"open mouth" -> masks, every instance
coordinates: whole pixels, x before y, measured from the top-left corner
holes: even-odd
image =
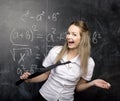
[[[70,45],[74,44],[74,41],[68,41],[68,45]]]

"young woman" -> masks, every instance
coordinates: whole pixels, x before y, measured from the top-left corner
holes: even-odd
[[[27,79],[30,74],[29,72],[25,72],[21,77],[20,75],[20,79],[26,79],[25,81],[28,82],[40,82],[46,80],[46,81],[43,85],[39,91],[42,99],[42,101],[72,101],[74,100],[74,96],[73,96],[75,88],[77,91],[81,91],[86,89],[92,86],[95,86],[100,87],[105,89],[109,89],[110,88],[110,84],[107,82],[101,79],[96,79],[92,81],[90,81],[92,76],[95,64],[94,61],[90,55],[90,48],[91,48],[90,44],[90,40],[89,31],[87,26],[85,22],[81,21],[78,20],[73,22],[69,25],[67,34],[66,35],[66,41],[64,45],[65,46],[56,46],[51,49],[46,57],[43,62],[43,66],[46,67],[53,64],[57,63],[58,61],[62,62],[71,61],[71,63],[63,65],[60,65],[50,71],[47,72],[31,79]]]

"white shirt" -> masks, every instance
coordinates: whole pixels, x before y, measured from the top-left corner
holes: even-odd
[[[74,96],[73,96],[75,88],[76,85],[80,78],[81,77],[88,81],[91,80],[92,74],[93,74],[94,66],[95,65],[94,61],[90,56],[88,63],[88,71],[86,77],[83,77],[81,72],[83,72],[80,69],[80,60],[78,56],[74,57],[76,58],[71,59],[71,63],[63,65],[60,65],[53,69],[52,69],[48,79],[44,84],[40,90],[39,91],[44,98],[48,101],[58,101],[56,100],[63,101],[72,101],[74,100]],[[52,48],[48,54],[48,55],[45,59],[43,63],[43,66],[46,67],[50,65],[54,64],[56,57],[62,48],[62,46],[56,46]],[[68,61],[67,58],[66,54],[61,60],[61,62],[65,62]]]

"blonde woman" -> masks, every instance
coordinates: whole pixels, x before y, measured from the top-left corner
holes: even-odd
[[[26,79],[25,81],[28,82],[41,82],[45,80],[47,80],[46,81],[40,89],[39,91],[40,93],[40,101],[73,101],[74,99],[74,92],[75,88],[77,91],[82,91],[92,86],[95,86],[100,87],[104,89],[108,89],[110,88],[110,84],[107,82],[101,79],[97,79],[90,81],[92,76],[95,64],[94,61],[90,55],[90,47],[91,49],[90,40],[89,31],[87,26],[85,22],[81,21],[78,20],[73,22],[69,25],[68,30],[66,36],[66,41],[64,45],[65,46],[56,46],[51,49],[46,57],[43,62],[43,66],[46,67],[53,64],[57,63],[58,61],[62,62],[71,61],[71,63],[63,65],[60,65],[50,71],[49,71],[31,79],[27,79],[30,74],[29,72],[25,72],[21,77],[20,75],[20,79]]]

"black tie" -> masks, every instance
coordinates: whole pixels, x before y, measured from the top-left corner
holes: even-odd
[[[49,71],[59,65],[62,65],[70,63],[70,61],[68,61],[63,63],[59,62],[57,63],[49,66],[45,68],[46,67],[43,67],[36,70],[38,71],[34,73],[29,76],[28,79],[30,79],[37,76],[42,74],[48,71]],[[14,84],[18,85],[22,83],[23,82],[25,81],[21,79],[15,82],[17,83]]]

